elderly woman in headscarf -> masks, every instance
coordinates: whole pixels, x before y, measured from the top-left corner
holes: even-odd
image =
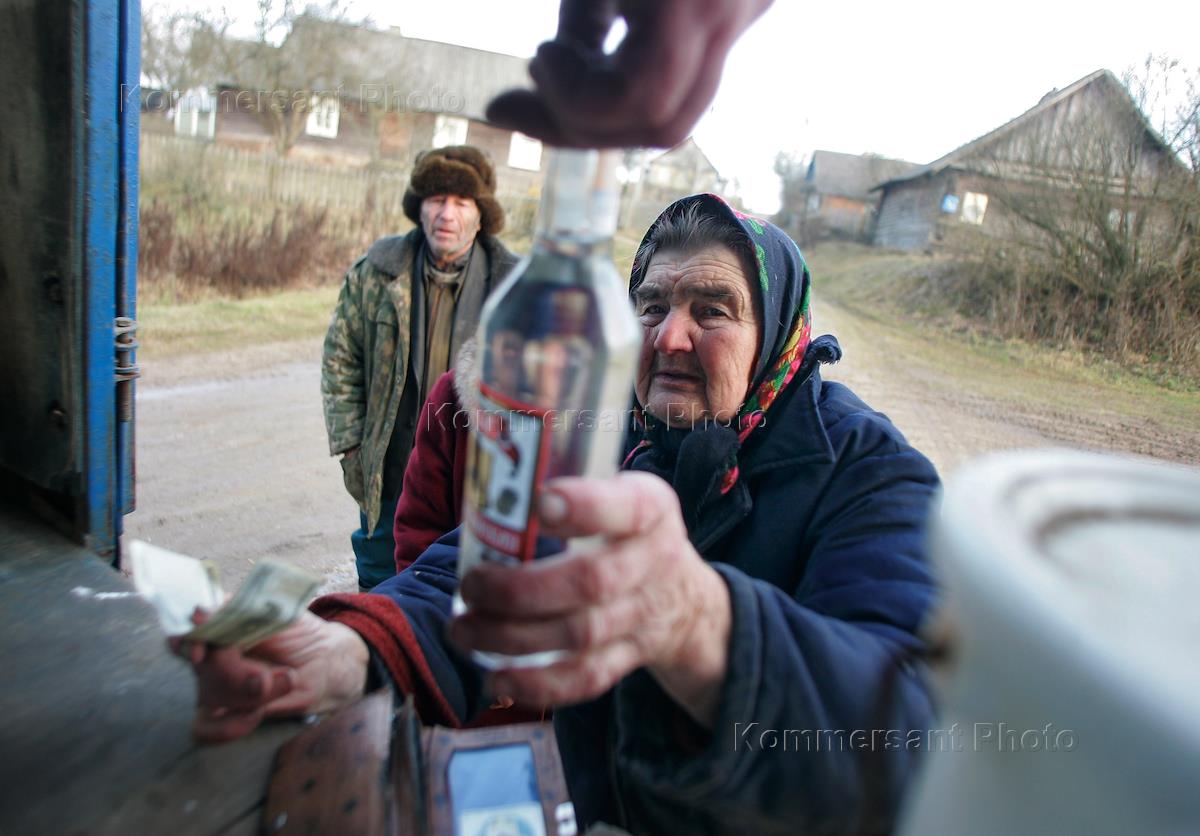
[[[380,679],[413,696],[424,721],[458,726],[487,706],[486,694],[507,694],[522,704],[555,706],[554,720],[568,785],[582,823],[604,821],[638,832],[835,832],[864,824],[862,750],[888,750],[890,776],[871,803],[876,828],[893,812],[915,746],[933,711],[915,659],[924,647],[917,631],[934,595],[923,551],[923,530],[938,483],[935,471],[890,422],[840,384],[822,381],[818,366],[841,358],[832,336],[811,340],[811,276],[795,243],[771,224],[743,215],[712,195],[696,195],[670,205],[647,233],[636,259],[629,291],[645,333],[636,381],[638,421],[623,474],[605,480],[561,479],[546,485],[538,506],[544,534],[592,538],[589,545],[522,567],[485,565],[456,578],[457,531],[438,540],[407,570],[366,595],[329,596],[314,603],[313,615],[245,655],[231,650],[211,652],[198,664],[202,695],[196,730],[209,737],[236,737],[270,715],[335,708]],[[549,667],[509,669],[485,677],[458,652],[462,648],[518,655],[552,649],[572,652]],[[450,602],[457,587],[470,609],[451,619]],[[876,695],[888,677],[888,713],[877,717]]]

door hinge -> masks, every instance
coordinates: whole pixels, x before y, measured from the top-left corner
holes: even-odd
[[[116,317],[114,321],[115,375],[117,387],[117,413],[119,422],[130,423],[133,418],[133,389],[132,384],[140,375],[140,368],[133,361],[133,356],[139,346],[136,337],[138,324],[136,320],[130,317]]]

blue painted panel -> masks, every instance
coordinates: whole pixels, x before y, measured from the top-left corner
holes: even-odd
[[[136,320],[136,277],[138,242],[138,153],[140,110],[140,0],[126,0],[122,3],[120,28],[121,78],[120,117],[121,127],[121,184],[120,205],[122,220],[119,238],[119,263],[117,297],[117,315]],[[134,440],[135,434],[135,381],[127,384],[118,404],[117,471],[119,504],[114,521],[117,533],[121,533],[123,516],[135,509],[135,494]],[[125,354],[125,363],[133,368],[137,365],[136,347]],[[132,336],[135,347],[137,336],[135,332]]]
[[[116,314],[118,235],[121,228],[121,141],[120,108],[121,6],[108,0],[89,0],[86,4],[84,105],[87,118],[84,135],[84,171],[76,187],[82,190],[84,245],[83,345],[84,351],[84,475],[87,519],[85,541],[94,552],[109,558],[115,557],[116,468],[116,403],[114,377],[114,322]]]

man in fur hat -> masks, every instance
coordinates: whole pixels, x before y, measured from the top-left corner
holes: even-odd
[[[419,226],[406,235],[386,237],[376,242],[347,272],[323,347],[322,395],[331,455],[340,455],[346,488],[360,505],[360,526],[351,536],[361,589],[370,589],[395,573],[393,518],[420,408],[438,377],[448,369],[461,343],[475,333],[483,300],[517,260],[494,236],[503,227],[504,213],[495,199],[495,173],[482,151],[468,145],[431,149],[418,157],[402,204],[406,215]]]

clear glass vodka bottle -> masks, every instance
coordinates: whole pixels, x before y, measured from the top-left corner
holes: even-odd
[[[619,188],[616,178],[617,152],[553,150],[538,215],[538,228],[531,253],[496,290],[482,310],[478,336],[481,370],[466,467],[459,576],[485,560],[516,564],[562,550],[566,544],[539,538],[535,501],[543,482],[564,475],[608,476],[616,472],[625,434],[641,331],[628,300],[627,287],[612,262],[612,241],[619,209]],[[515,657],[476,652],[476,661],[489,668],[543,665],[562,657],[560,650]],[[455,612],[464,612],[464,604],[456,595]]]

